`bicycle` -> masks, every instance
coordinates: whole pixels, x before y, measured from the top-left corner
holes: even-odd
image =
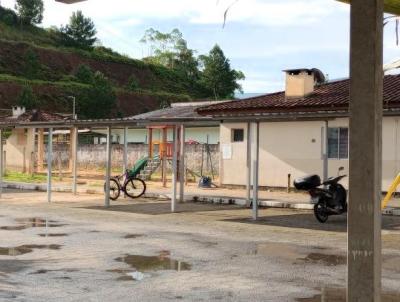
[[[110,178],[110,200],[117,200],[121,193],[121,191],[125,193],[128,197],[135,199],[141,197],[145,193],[146,189],[146,184],[143,180],[136,177],[136,175],[132,175],[129,170],[125,170],[127,171],[123,174]],[[104,190],[106,193],[106,184],[104,184]],[[120,181],[123,180],[123,182]]]

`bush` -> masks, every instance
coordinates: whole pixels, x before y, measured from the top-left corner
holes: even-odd
[[[23,58],[24,62],[24,76],[30,79],[39,78],[40,78],[41,65],[39,61],[39,58],[35,51],[31,48],[29,48],[25,53]]]
[[[90,67],[84,64],[80,65],[79,65],[75,74],[75,76],[78,81],[82,83],[88,84],[92,84],[94,79],[94,74]]]
[[[9,9],[4,8],[0,6],[0,22],[2,22],[10,26],[15,26],[19,24],[19,19],[16,13],[13,11]]]
[[[130,91],[135,91],[139,89],[139,83],[136,76],[135,75],[131,75],[128,81],[127,88]]]
[[[17,101],[17,105],[24,107],[28,110],[37,109],[39,106],[39,102],[32,89],[31,86],[30,86],[26,84],[23,88],[20,95],[19,96]]]
[[[89,89],[80,94],[77,98],[77,104],[78,114],[86,118],[107,118],[111,116],[113,111],[115,111],[117,105],[116,102],[116,95],[113,88],[111,84],[108,80],[102,73],[97,71],[94,75],[92,84]]]

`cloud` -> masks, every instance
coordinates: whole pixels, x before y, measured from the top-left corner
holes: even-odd
[[[222,24],[224,12],[235,0],[167,0],[115,0],[111,1],[103,0],[89,0],[71,5],[67,5],[51,0],[45,0],[45,24],[57,25],[67,22],[72,11],[79,9],[96,20],[120,20],[125,19],[126,23],[132,22],[136,24],[146,19],[156,19],[160,20],[182,18],[196,24]],[[228,15],[228,22],[243,22],[251,24],[274,26],[286,26],[296,24],[309,24],[320,20],[342,6],[333,1],[315,0],[287,0],[278,2],[270,0],[239,0],[230,9]],[[2,0],[3,5],[14,7],[14,0]]]

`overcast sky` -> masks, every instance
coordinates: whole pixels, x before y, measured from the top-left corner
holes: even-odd
[[[261,93],[277,91],[283,88],[284,78],[282,69],[302,67],[318,67],[331,79],[348,77],[349,35],[349,6],[332,0],[285,0],[281,1],[265,0],[239,0],[230,9],[226,26],[222,28],[224,10],[235,0],[91,0],[71,5],[66,5],[50,0],[44,0],[45,8],[43,26],[67,24],[72,11],[82,10],[85,15],[91,17],[95,23],[98,31],[98,37],[104,45],[135,58],[140,58],[148,52],[139,41],[145,30],[152,27],[166,33],[177,27],[181,30],[190,47],[197,50],[199,54],[208,52],[215,43],[219,44],[230,59],[233,68],[241,70],[245,73],[246,79],[243,83],[244,91],[250,93]],[[385,63],[400,56],[400,48],[395,43],[395,27],[393,22],[385,28]],[[15,0],[0,0],[3,6],[14,7]]]

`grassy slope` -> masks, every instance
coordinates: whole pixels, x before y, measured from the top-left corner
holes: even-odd
[[[15,103],[23,85],[28,84],[32,86],[34,90],[46,105],[43,107],[52,110],[58,110],[64,106],[68,106],[62,96],[78,94],[89,87],[77,81],[74,76],[77,67],[82,64],[88,65],[94,70],[98,70],[104,73],[114,85],[118,98],[116,112],[122,112],[126,115],[131,115],[153,110],[172,102],[186,102],[196,98],[205,98],[204,89],[198,84],[190,83],[179,73],[161,66],[150,64],[117,53],[111,50],[100,47],[90,51],[80,49],[61,47],[56,34],[51,30],[33,26],[26,26],[22,27],[14,21],[14,25],[4,23],[4,9],[0,7],[0,87],[3,97],[1,106],[5,108]],[[38,55],[42,70],[36,79],[25,79],[24,56],[28,49],[32,50]],[[128,91],[126,87],[128,80],[132,74],[138,79],[140,89],[133,91]]]

